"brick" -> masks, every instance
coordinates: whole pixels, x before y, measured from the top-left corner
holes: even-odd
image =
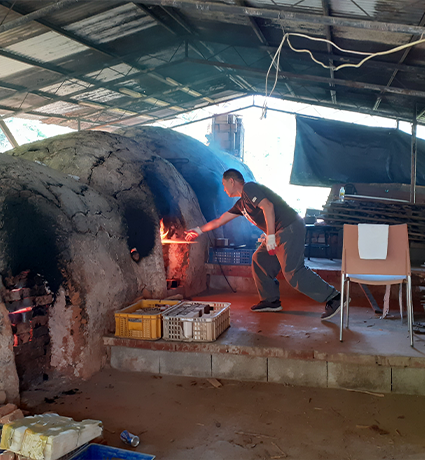
[[[18,335],[15,335],[16,338],[15,341],[16,346],[20,347],[19,346],[29,343],[31,339],[31,335],[30,332],[25,332]]]
[[[315,361],[291,359],[273,358],[268,358],[268,381],[270,382],[290,385],[326,388],[328,384],[327,379],[327,363],[324,361]]]
[[[425,369],[421,368],[392,368],[392,391],[396,393],[408,394],[415,395],[425,395]]]
[[[391,368],[379,366],[364,366],[355,364],[336,362],[338,363],[328,362],[328,387],[333,388],[356,389],[379,392],[390,393],[391,391]]]
[[[158,374],[160,369],[160,356],[161,352],[153,350],[135,349],[137,348],[132,349],[124,347],[111,347],[111,366],[112,368],[124,371],[145,372]]]
[[[20,409],[16,409],[16,410],[9,414],[5,415],[4,416],[0,418],[0,425],[3,425],[12,421],[24,418],[24,416],[21,410]]]
[[[46,326],[40,326],[40,327],[33,329],[33,338],[36,338],[41,337],[45,335],[49,335],[49,328]]]
[[[14,404],[10,403],[0,407],[0,417],[2,417],[6,415],[11,413],[17,409],[17,406]]]
[[[18,335],[26,333],[30,333],[31,329],[31,324],[29,323],[19,323],[17,324],[16,325],[16,334]]]
[[[160,359],[160,373],[170,375],[178,375],[196,377],[211,377],[211,355],[208,353],[199,353],[191,352],[193,353],[175,352],[162,352]]]
[[[4,292],[3,297],[4,301],[11,302],[16,301],[18,301],[22,298],[20,289],[16,289],[8,291],[10,290]]]
[[[48,324],[49,318],[47,315],[42,315],[44,316],[36,316],[31,320],[31,324],[33,328],[36,328],[40,326],[44,326]]]
[[[21,291],[21,297],[24,298],[30,297],[34,294],[32,294],[32,289],[28,288],[22,288]]]
[[[223,378],[253,381],[267,381],[267,358],[263,357],[253,357],[244,355],[212,354],[212,377],[219,378]]]
[[[33,306],[33,300],[32,296],[27,298],[16,301],[6,303],[6,306],[9,311],[12,312],[25,308]]]
[[[53,301],[53,296],[50,294],[42,296],[34,297],[34,305],[38,306],[42,306],[51,304]]]

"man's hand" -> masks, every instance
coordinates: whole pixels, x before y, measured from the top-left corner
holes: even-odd
[[[270,255],[275,255],[276,253],[276,247],[277,247],[275,239],[275,234],[270,234],[272,235],[266,235],[266,244],[267,250]]]
[[[185,240],[187,241],[191,241],[195,239],[200,235],[203,233],[199,226],[195,228],[185,231]]]

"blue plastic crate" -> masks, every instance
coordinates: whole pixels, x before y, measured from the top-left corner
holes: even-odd
[[[150,455],[128,450],[116,448],[108,446],[93,443],[86,446],[70,457],[69,460],[153,460],[155,456]]]
[[[252,257],[256,249],[244,249],[222,248],[211,248],[209,252],[209,263],[215,264],[230,265],[250,265],[252,261]]]

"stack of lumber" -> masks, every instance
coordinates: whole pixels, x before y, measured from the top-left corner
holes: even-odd
[[[425,244],[425,204],[415,204],[402,200],[396,200],[355,195],[346,195],[343,201],[333,201],[326,204],[323,211],[322,216],[326,224],[336,227],[341,227],[345,224],[356,224],[360,223],[381,224],[388,224],[390,225],[408,223],[409,240]]]

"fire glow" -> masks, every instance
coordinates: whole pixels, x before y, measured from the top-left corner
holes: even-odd
[[[164,225],[163,220],[162,218],[160,221],[160,235],[162,244],[192,244],[197,242],[195,241],[187,241],[183,239],[167,239],[168,234],[170,229],[166,230]]]

